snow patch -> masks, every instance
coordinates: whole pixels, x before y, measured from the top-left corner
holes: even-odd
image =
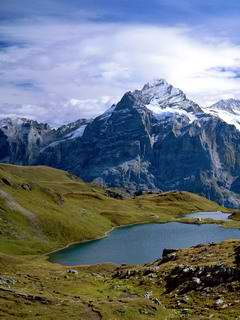
[[[222,110],[217,110],[205,109],[205,112],[209,114],[219,118],[228,124],[233,125],[237,128],[236,129],[240,131],[240,112],[234,114],[230,112]]]
[[[87,126],[88,125],[83,125],[74,131],[66,135],[64,138],[69,139],[74,139],[80,137],[82,137],[84,133],[85,129]]]
[[[115,104],[113,105],[103,113],[100,117],[102,120],[106,120],[111,117],[111,116],[115,109],[116,105]]]
[[[154,99],[147,105],[146,106],[149,110],[153,112],[154,116],[159,120],[163,120],[169,117],[171,117],[175,114],[179,114],[180,115],[185,116],[189,119],[189,123],[191,123],[197,119],[196,115],[181,108],[181,105],[177,105],[170,107],[169,106],[163,107],[159,105],[159,101],[156,99]]]
[[[209,107],[205,108],[204,107],[204,112],[208,114],[219,118],[228,124],[233,125],[237,128],[236,129],[240,131],[240,100],[232,99],[227,99],[225,100],[221,100],[215,104]]]
[[[49,147],[54,147],[63,142],[75,139],[83,136],[85,130],[87,126],[87,124],[83,125],[80,126],[80,127],[64,136],[63,139],[55,141],[44,147],[41,151],[43,151]]]

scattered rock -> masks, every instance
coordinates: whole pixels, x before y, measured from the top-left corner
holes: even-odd
[[[67,273],[72,274],[73,274],[77,275],[78,273],[78,271],[74,269],[69,269],[68,268]]]
[[[210,242],[209,245],[210,247],[218,245],[216,243],[212,242]]]
[[[201,284],[201,279],[197,277],[193,277],[192,279],[193,283],[196,283],[197,285]]]
[[[189,302],[189,297],[186,295],[184,295],[182,299],[183,302],[185,303]]]
[[[153,303],[154,303],[158,305],[161,305],[161,303],[159,299],[158,298],[154,298],[152,299]]]
[[[175,249],[163,249],[162,258],[159,263],[160,264],[165,263],[171,261],[175,261],[177,256],[177,251],[179,250]]]
[[[220,298],[216,300],[214,304],[214,305],[218,307],[223,305],[224,304],[224,300],[221,298]]]
[[[222,264],[217,264],[219,265],[195,267],[191,266],[184,266],[180,265],[174,268],[166,278],[165,277],[167,290],[170,292],[179,286],[182,293],[192,290],[202,290],[209,293],[211,287],[217,286],[222,283],[227,284],[240,279],[240,272],[239,268],[226,266]]]
[[[148,276],[154,279],[159,277],[158,276],[156,273],[155,273],[153,273]]]
[[[144,297],[145,299],[149,299],[150,300],[152,296],[152,292],[145,292]]]
[[[12,186],[12,184],[7,178],[3,178],[1,179],[4,184],[8,186]]]
[[[120,193],[110,189],[107,189],[105,192],[107,196],[115,199],[123,200],[124,198],[124,196]]]
[[[17,281],[13,278],[8,277],[0,276],[0,285],[10,287],[10,286],[15,284],[16,282]]]
[[[163,258],[168,256],[170,254],[175,253],[179,250],[175,249],[170,249],[164,248],[163,251],[162,256]]]
[[[32,186],[29,184],[25,184],[27,183],[23,184],[22,183],[21,188],[27,191],[31,191],[32,190]]]
[[[181,312],[183,315],[187,315],[189,313],[189,309],[186,308],[181,311]]]
[[[136,269],[130,270],[126,270],[116,269],[116,270],[113,275],[113,278],[126,279],[127,279],[134,276],[135,277],[140,272],[141,272],[143,271],[134,270]],[[145,275],[149,274],[152,272],[148,273],[147,274],[147,270],[146,268],[143,272],[144,276]]]
[[[177,256],[176,253],[170,253],[172,254],[167,254],[169,255],[165,256],[161,259],[159,264],[165,263],[171,261],[175,261]]]
[[[178,307],[179,307],[183,304],[178,300],[176,304],[177,306]]]
[[[192,247],[195,248],[200,248],[204,246],[205,245],[201,243],[199,244],[198,244]]]

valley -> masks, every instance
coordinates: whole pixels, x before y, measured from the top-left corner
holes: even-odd
[[[111,191],[92,184],[88,184],[64,171],[47,167],[16,166],[1,164],[0,169],[1,192],[0,197],[1,204],[0,243],[0,251],[5,253],[24,254],[45,253],[73,242],[78,242],[99,237],[103,235],[114,227],[133,223],[174,221],[179,218],[181,214],[196,211],[210,211],[227,210],[215,203],[197,195],[186,192],[179,192],[152,194],[147,194],[136,197],[123,197],[120,191]]]
[[[235,271],[235,266],[238,262],[239,241],[229,240],[219,244],[200,245],[163,254],[163,258],[143,265],[124,265],[104,264],[68,267],[49,262],[47,253],[72,243],[100,237],[113,227],[135,223],[154,223],[176,221],[190,223],[195,222],[184,214],[199,211],[230,211],[207,199],[187,192],[151,193],[133,197],[124,197],[119,190],[104,189],[92,184],[87,184],[66,172],[46,167],[17,166],[1,164],[0,168],[1,194],[0,255],[0,317],[11,319],[39,319],[43,320],[58,319],[134,319],[205,319],[206,314],[210,314],[212,319],[235,319],[239,311],[238,294],[239,278]],[[228,285],[219,278],[214,283],[208,284],[198,272],[214,272],[224,264],[224,277],[228,277]],[[193,268],[193,275],[189,279],[190,283],[185,283],[184,277],[178,285],[169,291],[169,280],[177,272],[181,280],[181,264],[183,268]],[[237,220],[216,221],[226,227],[239,227],[237,211],[233,216]],[[190,280],[199,277],[196,284]],[[229,277],[229,271],[233,276]]]
[[[119,0],[0,0],[0,320],[240,320],[240,34],[240,1],[234,0]]]

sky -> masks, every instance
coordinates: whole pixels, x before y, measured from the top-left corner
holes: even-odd
[[[164,78],[173,85],[181,89],[192,99],[203,106],[208,106],[221,99],[230,98],[240,98],[240,0],[232,0],[112,0],[0,0],[0,117],[27,117],[56,126],[83,118],[91,118],[100,114],[120,99],[126,91],[139,89],[146,83],[154,79]]]

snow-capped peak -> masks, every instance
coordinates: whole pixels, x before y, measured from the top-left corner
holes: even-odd
[[[221,100],[209,107],[209,109],[219,110],[223,110],[228,111],[234,113],[236,111],[240,111],[240,100],[235,99],[231,98],[229,99],[223,99]]]
[[[163,102],[167,100],[172,103],[179,102],[185,100],[186,98],[185,94],[179,89],[175,88],[171,85],[165,80],[164,79],[160,79],[158,80],[154,80],[144,85],[141,91],[141,92],[143,96],[146,100],[158,99],[160,101],[158,102]],[[137,92],[139,91],[134,91]]]
[[[155,88],[161,86],[169,86],[168,82],[164,79],[155,79],[145,84],[142,90],[146,90],[151,88]]]
[[[203,113],[202,109],[195,103],[187,99],[186,95],[179,89],[174,87],[165,80],[163,79],[159,79],[148,83],[143,86],[142,90],[137,90],[133,92],[133,95],[143,104],[150,110],[152,111],[155,116],[159,119],[163,119],[167,117],[171,117],[177,115],[185,116],[188,118],[189,122],[193,122],[197,117],[199,113]]]
[[[204,111],[207,113],[217,117],[229,124],[234,125],[239,131],[240,129],[240,100],[234,99],[230,98],[232,99],[225,99],[221,100],[209,107],[204,108]]]

